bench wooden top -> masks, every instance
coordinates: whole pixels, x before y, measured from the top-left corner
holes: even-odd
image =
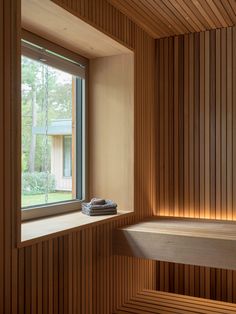
[[[122,255],[135,256],[148,259],[171,262],[194,265],[236,270],[236,222],[213,220],[191,219],[168,217],[154,217],[132,225],[123,227],[115,231],[114,236],[113,246],[115,254]]]

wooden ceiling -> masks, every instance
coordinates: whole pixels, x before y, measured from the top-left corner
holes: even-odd
[[[198,32],[216,28],[220,28],[235,25],[236,21],[236,0],[106,0],[108,1],[126,15],[138,25],[147,31],[153,38],[158,38],[193,32]]]

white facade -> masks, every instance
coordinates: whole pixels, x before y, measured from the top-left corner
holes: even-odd
[[[58,135],[56,136],[52,136],[51,157],[51,173],[55,176],[56,184],[56,190],[59,191],[72,191],[72,177],[65,177],[63,174],[63,137],[62,135]]]

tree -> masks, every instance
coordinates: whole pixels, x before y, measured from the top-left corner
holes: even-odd
[[[45,135],[36,135],[33,131],[35,127],[44,127],[47,120],[49,125],[52,120],[59,119],[71,118],[72,114],[72,75],[63,72],[48,66],[48,94],[45,89],[46,85],[45,78],[45,69],[46,65],[23,56],[22,59],[22,155],[24,167],[22,170],[26,172],[41,171],[44,169],[44,159],[43,152],[45,149],[43,139]],[[46,101],[45,97],[47,97],[48,111],[46,111]],[[48,150],[50,152],[50,138]],[[48,158],[50,159],[50,153]]]
[[[38,63],[24,57],[22,57],[22,136],[23,140],[22,141],[23,146],[22,149],[25,157],[28,161],[28,171],[33,172],[35,169],[35,154],[36,136],[31,132],[32,128],[36,125],[37,103],[37,93],[40,89],[40,82],[37,74],[38,74],[40,68]]]

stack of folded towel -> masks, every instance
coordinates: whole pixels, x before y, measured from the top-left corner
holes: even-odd
[[[107,215],[117,214],[117,204],[111,200],[107,200],[98,198],[94,198],[88,203],[82,203],[82,212],[85,214],[90,216]]]

